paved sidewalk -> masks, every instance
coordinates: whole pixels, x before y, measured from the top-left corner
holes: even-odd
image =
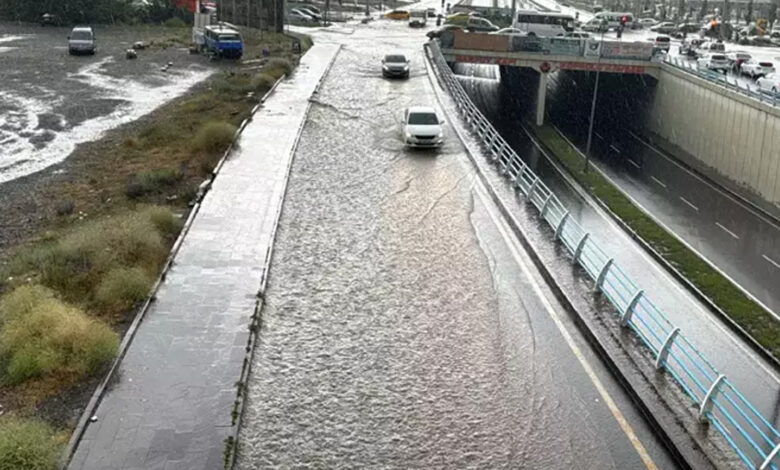
[[[201,207],[168,275],[129,348],[116,376],[95,413],[97,421],[89,424],[70,464],[69,469],[222,469],[224,441],[231,433],[231,413],[248,337],[248,328],[273,234],[275,217],[282,202],[287,171],[299,129],[308,108],[308,100],[338,49],[328,44],[314,46],[306,55],[293,77],[282,84],[247,126],[239,139],[239,149],[226,161]]]

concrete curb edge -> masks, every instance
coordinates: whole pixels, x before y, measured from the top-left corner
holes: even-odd
[[[310,96],[305,112],[298,129],[291,151],[291,156],[285,171],[286,175],[282,192],[282,198],[275,214],[271,237],[265,262],[262,271],[262,275],[252,320],[249,327],[250,331],[240,377],[237,383],[237,396],[234,405],[233,431],[226,444],[226,452],[230,452],[224,464],[224,469],[233,469],[239,447],[239,434],[245,411],[247,382],[251,371],[251,367],[254,356],[258,333],[262,325],[262,311],[264,304],[266,288],[273,256],[273,248],[275,244],[279,223],[282,215],[295,153],[307,120],[311,104]],[[323,81],[327,76],[343,46],[339,45],[314,88],[312,95],[317,94]]]

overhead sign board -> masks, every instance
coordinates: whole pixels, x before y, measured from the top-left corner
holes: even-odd
[[[617,64],[612,64],[585,62],[560,62],[558,65],[561,70],[570,70],[593,71],[620,73],[629,74],[645,74],[645,66]]]
[[[606,58],[622,59],[645,60],[649,60],[653,54],[653,43],[631,42],[604,42],[601,47],[601,57]]]

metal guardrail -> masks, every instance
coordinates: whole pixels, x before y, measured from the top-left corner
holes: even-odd
[[[737,79],[730,81],[727,75],[710,70],[699,68],[696,62],[692,62],[682,57],[677,56],[673,57],[667,56],[664,60],[665,63],[676,68],[695,75],[701,78],[718,84],[736,92],[773,106],[780,106],[780,94],[762,91],[758,86],[751,88],[749,84],[741,85]]]
[[[655,368],[667,372],[696,407],[698,420],[710,423],[734,450],[748,469],[778,469],[780,446],[780,433],[691,343],[642,290],[621,269],[616,260],[603,251],[593,237],[581,227],[558,198],[515,152],[474,105],[446,63],[435,40],[429,46],[434,65],[441,80],[454,100],[462,117],[481,138],[500,173],[510,180],[539,211],[541,216],[554,231],[554,237],[568,249],[574,263],[581,266],[616,310],[622,326],[631,329],[655,357]]]

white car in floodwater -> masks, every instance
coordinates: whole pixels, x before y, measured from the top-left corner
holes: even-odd
[[[404,113],[402,124],[402,133],[403,140],[406,146],[418,148],[435,148],[440,147],[443,143],[443,134],[442,125],[444,121],[440,119],[432,107],[420,107],[408,107]]]

